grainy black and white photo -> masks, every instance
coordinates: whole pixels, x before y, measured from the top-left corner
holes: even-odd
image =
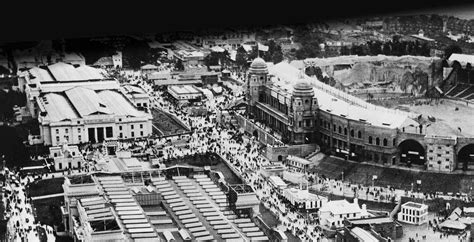
[[[474,229],[474,4],[359,16],[339,17],[289,24],[227,26],[170,31],[151,27],[148,33],[97,34],[9,41],[0,40],[0,241],[18,242],[179,241],[384,242],[473,241]],[[54,28],[52,23],[41,23],[38,28]]]

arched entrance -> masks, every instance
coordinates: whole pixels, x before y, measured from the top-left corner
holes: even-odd
[[[418,141],[410,139],[409,139],[402,141],[398,146],[398,147],[400,154],[400,162],[403,163],[407,164],[407,166],[416,165],[425,165],[425,150],[424,148]]]
[[[278,155],[278,161],[283,161],[283,159],[282,155]]]
[[[458,168],[462,168],[464,170],[474,170],[474,144],[469,144],[460,149],[460,150],[458,153],[457,159],[458,163]]]
[[[253,134],[254,137],[255,135],[255,139],[258,140],[258,131],[255,129],[252,134]]]

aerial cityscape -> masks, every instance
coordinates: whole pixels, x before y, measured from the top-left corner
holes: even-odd
[[[0,188],[0,241],[299,241],[330,242],[447,241],[474,241],[474,21],[474,7],[394,14],[262,27],[230,28],[138,34],[114,35],[0,43]]]

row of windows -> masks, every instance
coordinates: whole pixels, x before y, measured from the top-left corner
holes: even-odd
[[[429,160],[434,160],[434,158],[433,157],[429,157]],[[451,160],[448,158],[444,159],[449,162]],[[438,157],[441,157],[440,153],[439,155],[438,153]],[[440,161],[439,160],[439,162],[440,162]]]
[[[445,154],[450,154],[450,151],[445,151]],[[431,149],[427,152],[432,153],[433,153],[433,149],[432,151]],[[441,147],[438,147],[438,149],[441,149]],[[437,155],[440,156],[440,154]]]
[[[337,125],[333,124],[333,132],[338,132],[336,133],[347,135],[348,131],[346,127],[344,127],[344,129],[340,126],[335,126]],[[330,125],[330,123],[320,119],[320,125],[327,129],[329,129]],[[384,146],[388,146],[388,141],[385,137],[382,141],[382,145]],[[380,138],[376,137],[375,140],[375,145],[381,145]],[[369,144],[373,144],[374,143],[373,138],[372,136],[369,136],[368,139]],[[357,138],[361,139],[362,137],[362,133],[359,129],[359,131],[357,131]],[[350,131],[350,135],[351,137],[355,137],[355,132],[352,128]],[[394,147],[396,145],[396,141],[394,138],[392,143]]]

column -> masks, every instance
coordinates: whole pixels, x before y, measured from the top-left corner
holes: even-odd
[[[95,138],[95,142],[98,143],[98,128],[95,128],[95,133],[94,131]]]

